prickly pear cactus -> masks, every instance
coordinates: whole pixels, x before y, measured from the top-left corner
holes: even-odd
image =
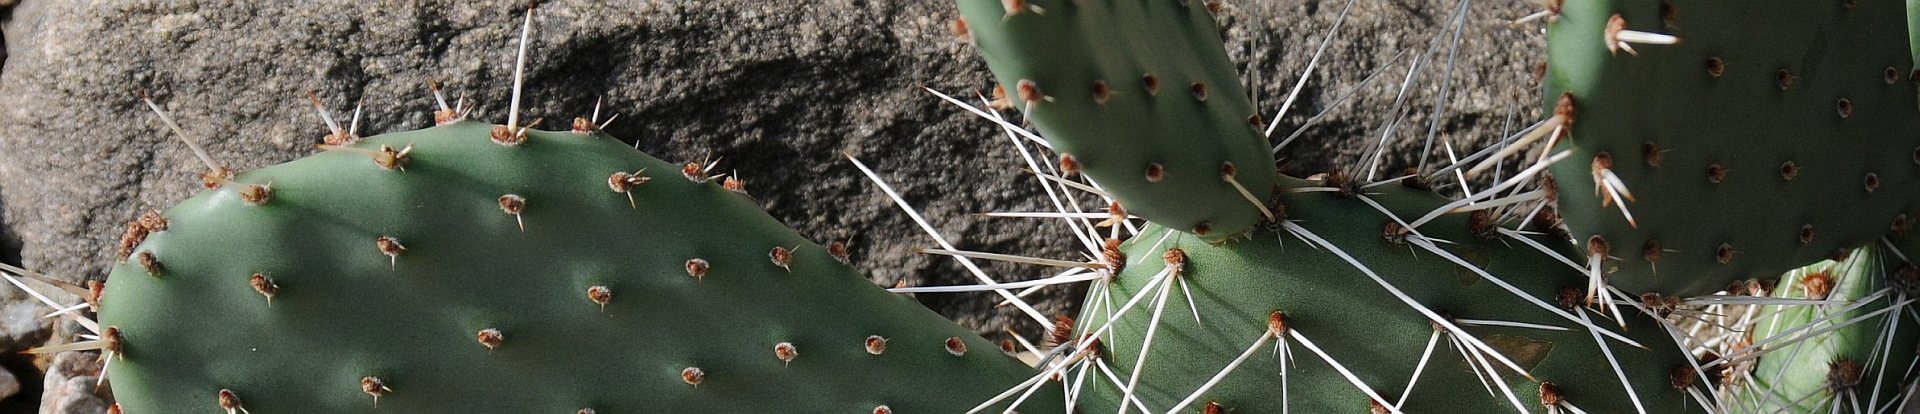
[[[1120,202],[1127,212],[1217,242],[1243,233],[1268,214],[1266,203],[1273,187],[1274,157],[1260,130],[1263,125],[1225,52],[1217,24],[1204,1],[1168,1],[960,0],[963,26],[997,77],[1007,105],[1023,110],[1059,155],[1062,174],[1085,174]]]
[[[211,412],[217,408],[255,412],[804,412],[951,412],[971,406],[1025,378],[1031,369],[984,340],[914,302],[875,287],[832,253],[775,222],[741,194],[724,189],[698,166],[666,164],[596,132],[515,131],[466,120],[429,129],[372,137],[294,162],[230,176],[213,175],[216,188],[135,225],[128,242],[132,255],[112,273],[99,313],[115,394],[130,413]],[[1059,411],[1057,390],[1028,399],[1035,412]]]
[[[1917,356],[1912,352],[1920,341],[1920,326],[1908,314],[1920,276],[1909,267],[1888,260],[1875,245],[1854,252],[1842,262],[1827,261],[1792,271],[1782,278],[1771,296],[1778,298],[1828,302],[1815,305],[1774,305],[1761,308],[1752,337],[1754,344],[1765,349],[1744,383],[1736,387],[1738,412],[1831,412],[1847,406],[1875,412],[1895,406],[1902,398],[1901,380],[1908,376]]]
[[[1910,225],[1920,208],[1920,104],[1916,100],[1913,56],[1904,1],[1774,1],[1763,7],[1744,1],[1594,1],[1561,1],[1549,27],[1548,112],[1556,115],[1545,129],[1571,157],[1553,167],[1562,215],[1576,240],[1613,246],[1605,261],[1612,283],[1628,292],[1692,296],[1720,291],[1732,280],[1768,277],[1870,242]]]
[[[1150,229],[1121,248],[1129,259],[1107,292],[1096,292],[1083,307],[1081,335],[1117,317],[1111,331],[1099,333],[1099,360],[1112,366],[1118,380],[1097,379],[1085,387],[1090,412],[1115,411],[1123,403],[1154,412],[1211,405],[1233,412],[1349,412],[1485,413],[1578,408],[1588,412],[1683,412],[1702,410],[1697,399],[1708,390],[1666,329],[1634,308],[1624,309],[1624,330],[1607,313],[1582,306],[1583,275],[1561,255],[1545,253],[1494,232],[1485,215],[1451,215],[1422,227],[1417,235],[1358,199],[1322,190],[1282,196],[1290,222],[1284,230],[1262,229],[1251,240],[1218,247],[1166,229]],[[1366,190],[1366,195],[1400,217],[1416,217],[1446,202],[1436,195],[1391,185]],[[1288,188],[1311,189],[1314,184],[1286,178]],[[1426,241],[1422,235],[1457,243]],[[1130,390],[1137,402],[1120,398]]]

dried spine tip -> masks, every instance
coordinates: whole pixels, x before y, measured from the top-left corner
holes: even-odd
[[[632,173],[622,172],[615,172],[610,175],[607,183],[611,191],[626,195],[629,201],[630,207],[638,208],[631,191],[637,186],[649,182],[651,178],[644,175],[645,169],[643,168]]]
[[[1050,348],[1066,344],[1071,340],[1075,322],[1072,318],[1064,315],[1057,315],[1052,319],[1052,324],[1048,331],[1048,338],[1042,343],[1045,347]]]
[[[100,337],[103,344],[103,351],[110,353],[123,353],[124,337],[120,329],[115,326],[108,326],[101,331]]]
[[[790,250],[784,247],[776,246],[771,249],[769,253],[770,261],[775,265],[791,273],[791,267],[793,256]]]
[[[850,264],[850,251],[846,242],[840,241],[832,241],[827,246],[828,254],[843,264]]]
[[[704,380],[706,374],[705,374],[703,370],[697,367],[687,367],[681,371],[681,378],[685,383],[697,388]]]
[[[1677,25],[1677,7],[1670,1],[1662,1],[1659,8],[1662,21],[1665,26],[1670,29]]]
[[[1108,218],[1096,224],[1096,226],[1101,228],[1124,225],[1128,218],[1128,214],[1123,206],[1116,201],[1109,203],[1108,210]]]
[[[1270,312],[1267,322],[1268,333],[1277,337],[1286,335],[1289,329],[1285,312],[1276,310]]]
[[[685,264],[685,267],[688,274],[698,280],[702,279],[707,273],[710,268],[710,263],[703,259],[696,258],[688,260]]]
[[[164,269],[163,265],[158,261],[157,256],[150,251],[142,251],[136,255],[138,265],[148,274],[152,276],[158,276]]]
[[[1157,183],[1163,181],[1165,172],[1164,168],[1160,163],[1149,163],[1145,170],[1145,179],[1151,183]]]
[[[504,125],[498,125],[493,127],[490,133],[490,140],[497,144],[505,146],[517,146],[526,142],[526,128],[517,128]]]
[[[127,223],[127,229],[119,240],[119,247],[118,256],[123,261],[132,254],[134,249],[146,239],[154,230],[145,223],[145,217]]]
[[[392,236],[381,236],[376,239],[376,248],[383,254],[389,257],[391,266],[397,268],[397,257],[407,251],[407,248],[400,243],[399,239]]]
[[[1004,110],[1012,108],[1012,102],[1007,95],[1006,90],[1002,85],[996,84],[991,91],[991,99],[988,103],[989,108],[997,110]]]
[[[525,229],[522,213],[526,206],[526,198],[513,194],[506,194],[498,197],[498,202],[499,206],[504,213],[514,216],[519,227],[523,232]]]
[[[691,181],[698,182],[704,182],[710,178],[705,168],[702,163],[694,162],[684,163],[681,171],[684,177]]]
[[[1582,293],[1580,289],[1570,287],[1561,289],[1555,296],[1556,302],[1562,309],[1577,309],[1580,305],[1582,297]]]
[[[885,351],[887,347],[887,339],[877,335],[871,335],[864,340],[864,348],[866,352],[872,355],[882,355]]]
[[[1163,255],[1163,262],[1169,267],[1174,269],[1177,274],[1183,268],[1187,258],[1183,249],[1177,248],[1168,248]]]
[[[1826,299],[1830,294],[1835,282],[1831,273],[1823,270],[1809,273],[1803,276],[1800,280],[1805,297],[1809,299],[1820,300]]]
[[[234,413],[243,409],[239,398],[236,393],[228,389],[222,389],[217,392],[217,400],[219,407],[225,410],[229,413]]]
[[[169,225],[168,220],[158,211],[149,210],[137,219],[136,223],[151,232],[163,231],[167,229]]]
[[[256,272],[252,274],[249,279],[249,283],[252,288],[266,299],[269,305],[279,289],[278,285],[270,278],[261,273]]]
[[[233,170],[223,167],[217,167],[204,172],[200,176],[203,187],[207,189],[217,189],[223,184],[231,180],[235,173]]]
[[[1103,258],[1108,271],[1113,274],[1118,274],[1123,270],[1126,263],[1126,255],[1121,249],[1122,243],[1120,239],[1114,238],[1107,238],[1103,243],[1101,251]]]
[[[273,193],[270,184],[249,184],[236,191],[237,196],[246,204],[255,206],[262,205],[271,200]]]
[[[1081,167],[1076,158],[1070,154],[1063,154],[1060,159],[1059,166],[1063,177],[1071,178],[1080,172]],[[1917,156],[1920,156],[1920,151],[1916,151]]]
[[[1855,361],[1840,359],[1829,363],[1829,371],[1826,386],[1831,393],[1837,395],[1860,385],[1863,367]]]
[[[1501,228],[1490,210],[1482,209],[1471,212],[1467,222],[1470,233],[1487,240],[1497,240],[1502,235],[1498,232]]]
[[[1031,103],[1045,99],[1045,97],[1040,87],[1036,82],[1026,79],[1021,79],[1016,85],[1017,96],[1020,101],[1031,104]]]
[[[1001,0],[1001,3],[1005,12],[1005,16],[1009,17],[1017,15],[1023,12],[1028,8],[1026,0]]]
[[[86,285],[88,293],[86,300],[91,310],[98,312],[102,298],[103,298],[106,284],[100,280],[87,280]]]
[[[791,364],[789,363],[798,356],[797,348],[789,342],[780,342],[774,346],[774,353],[777,359],[785,363]]]
[[[1611,256],[1610,244],[1603,236],[1596,234],[1589,237],[1587,243],[1588,257],[1593,258],[1605,258]]]
[[[1381,232],[1383,239],[1389,243],[1395,245],[1404,245],[1407,241],[1408,236],[1411,235],[1411,230],[1401,225],[1396,221],[1392,219],[1384,220]]]
[[[487,328],[478,331],[476,335],[477,342],[486,347],[490,352],[503,344],[504,340],[504,335],[500,330],[493,328]]]
[[[571,122],[571,132],[580,133],[590,133],[598,131],[598,126],[591,120],[585,117],[577,117]]]
[[[730,175],[725,178],[722,182],[722,187],[731,192],[744,195],[748,195],[745,185],[744,180],[738,178]]]
[[[967,351],[967,347],[964,341],[958,337],[949,337],[944,342],[944,347],[947,352],[955,356],[963,356]]]
[[[413,147],[410,145],[400,149],[395,149],[389,146],[383,145],[373,156],[373,161],[375,165],[384,170],[403,170],[409,160],[409,154]]]
[[[1551,382],[1541,382],[1538,389],[1541,404],[1546,407],[1550,408],[1556,408],[1564,402],[1564,396],[1559,388]]]
[[[373,376],[365,376],[360,381],[361,390],[365,393],[373,397],[377,405],[378,398],[394,391],[380,378]]]
[[[592,302],[601,306],[603,311],[612,298],[613,293],[607,286],[599,285],[589,287],[586,291],[586,297]]]

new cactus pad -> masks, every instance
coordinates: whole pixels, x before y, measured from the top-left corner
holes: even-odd
[[[1259,130],[1263,125],[1225,52],[1216,22],[1203,1],[1026,1],[960,0],[962,23],[995,74],[1010,106],[1021,109],[1059,154],[1062,174],[1085,174],[1120,202],[1127,211],[1157,223],[1217,241],[1242,234],[1261,219],[1273,186],[1274,156]]]
[[[139,225],[132,256],[112,272],[100,310],[114,392],[128,413],[207,412],[236,405],[256,413],[289,412],[753,412],[775,407],[796,412],[949,412],[976,404],[1031,375],[1028,367],[981,338],[914,302],[876,287],[824,248],[784,227],[744,197],[698,175],[701,169],[659,161],[601,133],[514,131],[466,120],[427,129],[379,136],[292,162],[239,174]],[[1034,411],[1058,411],[1058,390],[1052,388],[1028,400]]]
[[[1258,230],[1250,240],[1218,247],[1165,229],[1150,229],[1122,247],[1131,259],[1108,293],[1096,293],[1084,307],[1081,327],[1099,327],[1112,315],[1120,315],[1112,331],[1100,337],[1105,361],[1127,379],[1144,347],[1148,354],[1134,395],[1152,412],[1164,411],[1192,395],[1245,351],[1251,357],[1187,404],[1189,410],[1210,402],[1235,412],[1362,412],[1373,402],[1409,413],[1486,413],[1541,410],[1546,405],[1569,404],[1589,412],[1634,412],[1635,396],[1648,412],[1671,413],[1701,410],[1687,392],[1701,386],[1686,355],[1658,322],[1633,308],[1624,309],[1625,330],[1603,311],[1585,308],[1580,299],[1585,276],[1566,261],[1570,253],[1556,257],[1490,231],[1491,224],[1464,214],[1447,216],[1419,228],[1425,236],[1455,242],[1450,244],[1422,240],[1361,200],[1322,190],[1282,196],[1293,229]],[[1400,217],[1416,217],[1447,201],[1430,193],[1389,185],[1366,190],[1366,196]],[[1085,387],[1098,403],[1087,412],[1116,411],[1127,384],[1097,380]],[[1533,381],[1491,357],[1469,358],[1461,351],[1477,340],[1531,374]],[[1492,385],[1485,371],[1497,372],[1523,406],[1517,407]],[[1150,298],[1119,314],[1126,300],[1145,290]],[[1634,389],[1631,397],[1607,357],[1610,353]],[[1453,326],[1448,328],[1396,295],[1396,291]],[[1349,371],[1375,395],[1364,392],[1340,371]],[[1169,272],[1170,252],[1178,250],[1184,259]],[[1314,187],[1304,180],[1284,179],[1288,188]],[[1602,336],[1581,323],[1590,320],[1609,335]],[[1611,335],[1630,338],[1646,348],[1626,344]],[[1157,330],[1149,347],[1141,345],[1150,330]],[[1420,242],[1439,247],[1445,254],[1418,246]],[[1493,277],[1528,295],[1518,296]]]
[[[1736,403],[1740,412],[1824,412],[1857,404],[1872,410],[1902,398],[1901,380],[1907,377],[1916,357],[1912,351],[1920,340],[1920,327],[1909,314],[1920,274],[1881,253],[1877,245],[1855,251],[1841,262],[1827,261],[1798,269],[1782,277],[1771,296],[1781,298],[1829,302],[1808,306],[1773,305],[1762,308],[1754,325],[1753,342],[1767,350],[1760,356],[1746,384],[1739,385]]]
[[[1571,151],[1573,156],[1551,167],[1558,185],[1559,211],[1576,241],[1599,240],[1614,247],[1605,264],[1612,284],[1630,293],[1653,292],[1684,296],[1713,293],[1735,280],[1769,277],[1876,240],[1920,214],[1920,115],[1912,78],[1913,56],[1908,41],[1909,12],[1904,2],[1796,0],[1758,4],[1740,1],[1595,1],[1560,1],[1548,29],[1547,112],[1555,115],[1557,150]],[[1677,36],[1678,44],[1644,45],[1652,32]]]

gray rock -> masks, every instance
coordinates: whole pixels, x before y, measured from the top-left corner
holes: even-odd
[[[41,399],[40,414],[103,414],[113,401],[110,387],[98,386],[99,376],[103,368],[97,352],[64,352],[56,356],[44,379],[44,389]]]
[[[4,370],[0,370],[0,399],[10,398],[21,391],[22,385],[20,379],[10,372]]]
[[[550,129],[588,111],[601,96],[621,118],[609,131],[666,160],[724,159],[720,166],[745,178],[758,201],[780,220],[821,241],[852,238],[856,260],[878,284],[967,284],[973,280],[949,259],[916,254],[932,242],[840,156],[851,152],[879,170],[959,248],[1079,259],[1067,233],[1053,222],[978,218],[973,212],[1042,210],[1043,198],[998,130],[916,89],[917,84],[955,93],[991,86],[984,64],[949,28],[955,12],[948,1],[617,1],[557,0],[541,5],[529,58],[524,116],[545,118]],[[507,2],[333,0],[314,2],[27,2],[42,10],[7,27],[12,56],[0,77],[0,182],[8,226],[23,240],[26,265],[75,280],[104,277],[123,223],[146,209],[164,208],[193,194],[200,163],[134,99],[133,91],[148,89],[221,161],[245,170],[309,155],[324,129],[303,96],[314,89],[338,115],[360,101],[369,109],[363,132],[376,133],[419,128],[431,123],[425,79],[436,78],[480,105],[479,119],[501,122],[508,99],[512,51],[522,12]],[[1380,136],[1408,57],[1419,56],[1453,9],[1453,1],[1359,1],[1341,35],[1278,130],[1288,133],[1376,68],[1390,72],[1282,154],[1300,174],[1356,164]],[[1538,111],[1528,67],[1545,58],[1538,36],[1500,23],[1526,14],[1522,1],[1477,7],[1469,18],[1440,130],[1463,147],[1499,134],[1509,110],[1522,125]],[[1225,11],[1230,52],[1250,77],[1264,112],[1273,114],[1344,2],[1307,1],[1236,2]],[[996,338],[1009,326],[1033,333],[1038,327],[988,294],[919,295],[932,308]],[[1408,115],[1393,134],[1383,170],[1414,164],[1443,70],[1431,67],[1409,97]],[[1070,313],[1082,288],[1056,288],[1036,297],[1041,310]],[[1052,270],[994,264],[988,270],[1004,278],[1033,278]]]

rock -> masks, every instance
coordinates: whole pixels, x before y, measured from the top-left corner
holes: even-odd
[[[74,351],[62,353],[56,356],[44,379],[44,389],[41,399],[40,414],[103,414],[113,402],[110,387],[96,386],[102,367],[98,353]]]
[[[11,373],[5,370],[0,370],[0,399],[10,398],[21,391],[22,385],[18,377]]]
[[[942,285],[974,282],[952,259],[915,254],[932,242],[840,156],[849,152],[876,168],[960,248],[1078,260],[1083,255],[1058,221],[977,218],[984,211],[1036,211],[1050,208],[1001,131],[917,89],[918,84],[960,94],[992,85],[984,64],[949,27],[956,14],[948,1],[804,1],[614,2],[555,0],[540,4],[527,70],[524,115],[560,128],[605,97],[608,112],[621,115],[609,130],[664,160],[721,159],[720,169],[744,177],[751,192],[774,216],[820,242],[851,239],[856,262],[879,284]],[[8,226],[23,240],[26,265],[73,280],[104,277],[124,223],[143,211],[170,206],[195,192],[200,163],[133,96],[147,89],[220,161],[244,170],[312,154],[325,130],[304,97],[315,90],[337,117],[359,102],[367,107],[364,134],[414,129],[430,124],[426,79],[435,78],[479,107],[477,119],[503,121],[522,10],[499,2],[334,0],[317,2],[28,2],[36,17],[7,25],[13,49],[0,83],[0,196]],[[1358,1],[1342,33],[1278,131],[1288,133],[1376,68],[1388,73],[1283,153],[1301,174],[1358,163],[1396,112],[1389,110],[1409,58],[1419,56],[1445,23],[1453,1]],[[1510,110],[1516,127],[1534,119],[1537,103],[1528,68],[1545,57],[1538,34],[1500,23],[1527,14],[1523,1],[1476,7],[1468,22],[1440,129],[1462,149],[1498,136]],[[1269,1],[1227,7],[1230,52],[1254,82],[1263,112],[1274,113],[1343,2]],[[920,301],[996,339],[1010,326],[1032,334],[1041,328],[989,294],[922,294]],[[1412,90],[1382,170],[1413,165],[1443,73],[1436,63]],[[1085,288],[1052,288],[1032,298],[1045,313],[1071,313]],[[987,270],[1003,280],[1047,276],[1056,270],[993,264]]]

